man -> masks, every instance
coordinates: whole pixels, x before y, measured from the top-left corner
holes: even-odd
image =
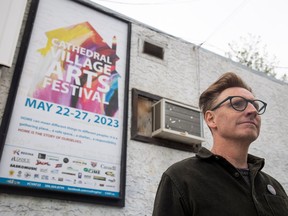
[[[195,157],[186,159],[173,165],[165,171],[160,182],[156,196],[154,205],[153,216],[269,216],[288,216],[288,197],[280,183],[276,180],[262,171],[264,164],[264,159],[248,154],[248,149],[251,143],[256,140],[260,132],[261,120],[260,115],[265,112],[267,104],[264,102],[255,98],[250,87],[247,86],[242,79],[235,74],[230,72],[223,75],[205,91],[201,95],[199,101],[199,106],[203,113],[204,119],[212,134],[213,138],[213,143],[211,151],[202,147]]]

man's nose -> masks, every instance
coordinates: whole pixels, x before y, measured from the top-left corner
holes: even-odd
[[[250,102],[248,102],[246,109],[247,112],[251,113],[255,114],[253,113],[258,114],[258,111],[256,107]]]

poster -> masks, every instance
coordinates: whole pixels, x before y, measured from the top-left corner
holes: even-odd
[[[123,178],[125,171],[123,164],[125,148],[127,100],[127,63],[128,59],[129,25],[125,22],[110,16],[93,8],[75,1],[63,0],[40,0],[38,6],[30,39],[24,62],[6,137],[1,142],[3,149],[0,165],[0,184],[11,186],[52,191],[118,199],[123,198]]]

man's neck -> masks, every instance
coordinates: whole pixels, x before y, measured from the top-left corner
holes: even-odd
[[[242,143],[224,142],[224,141],[220,143],[214,143],[212,148],[211,151],[213,153],[216,155],[222,156],[236,168],[248,168],[247,158],[249,145],[245,145]]]

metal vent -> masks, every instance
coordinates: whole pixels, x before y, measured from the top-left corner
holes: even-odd
[[[162,59],[164,58],[164,49],[161,47],[154,44],[150,43],[146,41],[144,41],[143,48],[143,53],[153,56],[157,58]]]

